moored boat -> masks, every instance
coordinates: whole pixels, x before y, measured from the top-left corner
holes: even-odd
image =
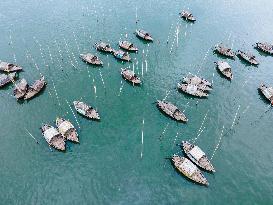
[[[40,79],[35,81],[32,85],[28,87],[27,92],[24,97],[25,100],[30,99],[37,95],[44,87],[46,84],[44,77],[43,75]]]
[[[272,45],[268,43],[264,43],[258,42],[255,47],[260,50],[266,53],[273,55],[273,45]]]
[[[16,73],[14,72],[15,73],[4,74],[0,74],[0,87],[2,87],[12,82],[13,82],[16,77]]]
[[[273,88],[271,87],[266,86],[265,84],[261,84],[259,88],[259,89],[263,94],[270,102],[273,106]]]
[[[238,50],[237,53],[238,56],[245,61],[252,65],[258,65],[259,63],[254,55],[253,55],[249,53],[244,52],[240,50]]]
[[[62,118],[57,118],[56,121],[56,125],[58,129],[59,132],[63,135],[65,139],[73,142],[77,142],[78,143],[79,141],[77,132],[75,128],[71,122]]]
[[[105,52],[112,53],[113,51],[113,50],[110,45],[111,44],[103,43],[105,42],[101,42],[97,44],[95,44],[97,50]]]
[[[200,85],[204,85],[210,87],[212,87],[212,83],[205,79],[197,76],[195,75],[189,74],[189,75],[183,78],[183,82],[188,83],[186,84]]]
[[[78,101],[74,101],[73,103],[75,108],[78,113],[88,118],[96,120],[100,120],[100,117],[97,111],[92,107],[88,105],[83,102]]]
[[[15,87],[13,91],[14,95],[17,98],[15,99],[20,99],[24,97],[27,92],[28,86],[28,84],[26,80],[25,79],[21,79],[16,85],[15,83]]]
[[[200,89],[197,85],[190,84],[186,84],[182,83],[183,84],[178,83],[177,88],[183,92],[188,94],[191,95],[198,97],[207,97],[208,95],[208,93],[205,93],[204,90]]]
[[[121,50],[116,50],[118,51],[113,51],[113,54],[115,58],[123,61],[130,61],[131,59],[128,53]]]
[[[184,10],[183,11],[179,13],[181,18],[182,18],[188,21],[195,22],[196,20],[196,19],[192,14],[191,12]]]
[[[43,135],[49,145],[59,150],[64,151],[65,149],[65,140],[61,133],[55,128],[53,126],[46,124],[45,124],[41,127],[42,133]]]
[[[226,47],[221,43],[219,44],[217,44],[214,49],[214,51],[215,51],[222,55],[230,58],[234,58],[235,57],[235,53],[233,52],[231,48]]]
[[[209,185],[208,181],[207,180],[202,173],[195,164],[194,164],[188,159],[184,157],[181,157],[177,155],[173,155],[172,160],[173,163],[177,170],[187,177],[195,182],[196,182],[203,185]]]
[[[153,41],[153,39],[151,35],[147,32],[141,29],[137,29],[136,31],[136,35],[141,38],[148,41]]]
[[[125,69],[121,69],[121,74],[125,80],[127,80],[133,83],[134,84],[140,84],[141,82],[140,78],[131,70]]]
[[[181,147],[185,153],[189,158],[190,160],[200,167],[208,171],[215,172],[215,170],[213,166],[204,152],[196,145],[190,144],[190,143],[186,141],[182,141],[181,146]]]
[[[184,113],[177,108],[176,106],[171,103],[170,102],[157,100],[157,107],[162,111],[173,119],[177,121],[187,122],[188,120]]]
[[[12,72],[21,71],[22,69],[23,68],[19,66],[14,64],[1,61],[0,62],[0,71],[8,72]]]
[[[85,62],[93,65],[103,65],[103,62],[96,56],[90,53],[86,53],[88,54],[80,54],[80,58]]]
[[[233,79],[233,75],[232,73],[231,66],[226,62],[223,61],[219,61],[214,63],[216,64],[218,70],[227,78],[231,80]]]
[[[138,51],[138,48],[134,46],[134,44],[128,41],[119,41],[119,47],[128,51],[133,51],[134,52]]]

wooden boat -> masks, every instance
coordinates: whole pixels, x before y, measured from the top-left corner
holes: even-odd
[[[176,106],[169,102],[157,100],[157,107],[162,111],[173,119],[177,121],[187,122],[188,120],[183,112],[179,110]]]
[[[137,30],[136,31],[136,35],[141,38],[148,41],[153,41],[153,39],[151,35],[147,32],[143,30],[139,29]]]
[[[3,62],[4,61],[0,62],[0,71],[8,72],[12,72],[21,71],[22,69],[23,68],[19,66],[11,63]]]
[[[197,76],[195,75],[189,74],[188,76],[183,78],[183,82],[188,83],[186,84],[200,85],[204,85],[210,87],[212,87],[212,83],[205,79]]]
[[[43,135],[49,145],[59,150],[64,151],[65,149],[65,140],[61,133],[55,128],[53,126],[46,124],[45,124],[41,127],[42,133]]]
[[[40,79],[35,81],[32,85],[28,87],[26,95],[24,97],[25,100],[30,99],[34,97],[36,95],[43,89],[46,84],[44,77],[43,75]]]
[[[132,52],[138,51],[138,48],[133,45],[133,43],[126,41],[119,41],[119,47],[128,51],[134,51]]]
[[[273,88],[271,87],[269,87],[263,84],[261,84],[259,88],[259,89],[263,94],[270,102],[273,106]]]
[[[181,18],[182,18],[188,21],[195,22],[196,20],[196,18],[192,15],[193,14],[188,11],[184,10],[183,11],[179,13]]]
[[[78,113],[86,117],[91,119],[100,120],[100,117],[97,111],[93,108],[82,102],[78,101],[74,101],[73,103],[75,108]]]
[[[85,62],[93,65],[103,65],[103,62],[96,56],[90,53],[86,53],[88,54],[80,54],[80,58]]]
[[[257,61],[255,56],[249,53],[244,52],[240,50],[238,50],[237,53],[238,56],[245,61],[251,64],[252,65],[257,65],[259,64],[258,61]]]
[[[56,121],[56,125],[58,129],[59,132],[63,135],[65,139],[73,142],[77,142],[78,143],[79,141],[77,132],[75,128],[71,122],[62,118],[57,118]]]
[[[227,62],[221,61],[217,61],[219,62],[215,62],[216,65],[219,71],[226,77],[231,80],[233,79],[233,75],[232,72],[231,67]]]
[[[128,53],[121,50],[117,50],[119,51],[113,51],[113,54],[115,58],[123,61],[130,61],[131,59]]]
[[[110,45],[111,44],[107,44],[103,42],[101,42],[95,45],[97,50],[105,52],[112,53],[113,51],[113,50]]]
[[[186,141],[182,141],[181,146],[186,155],[188,156],[190,160],[200,167],[208,171],[215,172],[215,170],[213,166],[206,155],[198,146],[191,144],[190,143]]]
[[[181,83],[183,84],[178,83],[178,86],[177,86],[179,90],[183,91],[183,92],[194,96],[201,97],[207,97],[208,95],[208,93],[205,93],[203,89],[202,91],[197,85],[189,84],[185,84]]]
[[[140,84],[141,82],[140,78],[138,77],[137,76],[132,70],[125,69],[121,69],[121,74],[125,80],[127,80],[133,83],[134,84]]]
[[[196,182],[203,185],[209,185],[208,181],[207,180],[202,173],[195,164],[194,164],[188,159],[184,157],[181,157],[177,155],[173,155],[172,160],[173,163],[177,170],[187,177],[195,182]]]
[[[273,55],[273,45],[272,45],[268,43],[264,43],[258,42],[255,47],[260,50],[266,53]]]
[[[226,47],[222,44],[217,44],[214,49],[214,51],[215,51],[222,55],[230,58],[234,58],[235,57],[235,53],[233,52],[231,48]]]
[[[13,92],[15,97],[16,97],[17,100],[23,98],[27,92],[28,86],[28,84],[26,80],[24,79],[22,79],[18,82],[20,83],[15,84],[15,87]]]
[[[16,77],[16,73],[14,72],[15,73],[5,74],[0,74],[0,87],[2,87],[10,83],[11,82],[13,82]]]

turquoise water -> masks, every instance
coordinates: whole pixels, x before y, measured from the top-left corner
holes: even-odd
[[[31,82],[39,78],[41,72],[46,78],[48,85],[41,95],[30,101],[18,104],[12,95],[13,84],[1,89],[0,131],[1,135],[0,204],[7,204],[261,204],[272,204],[273,180],[272,128],[273,112],[257,90],[258,85],[263,82],[273,85],[273,57],[261,54],[251,47],[257,41],[265,41],[272,42],[273,3],[265,0],[257,1],[176,1],[172,0],[130,1],[89,1],[85,0],[69,1],[2,0],[0,6],[0,59],[4,61],[16,62],[25,69],[20,75]],[[175,145],[182,140],[195,138],[207,112],[207,117],[203,125],[204,128],[196,143],[211,157],[218,143],[220,145],[212,160],[216,170],[215,174],[203,173],[210,183],[209,187],[199,186],[181,176],[165,158],[181,150]],[[97,53],[104,62],[104,67],[100,69],[87,65],[79,60],[79,54],[86,52],[96,53],[92,45],[100,40],[108,42],[116,49],[119,39],[125,39],[127,33],[129,40],[136,44],[141,51],[137,54],[131,54],[133,63],[121,63],[109,55]],[[39,128],[43,123],[53,123],[58,115],[69,119],[77,126],[80,137],[80,144],[67,143],[67,151],[63,153],[50,149],[41,135]],[[212,52],[212,47],[220,41],[235,48],[253,52],[261,63],[258,67],[247,66],[238,59],[228,61],[233,68],[234,80],[230,82],[220,76],[212,62],[221,58]],[[214,88],[208,99],[199,100],[177,92],[175,88],[180,79],[189,72],[200,75],[214,82]],[[153,102],[167,96],[167,100],[174,103],[183,110],[189,119],[187,124],[176,123],[159,112]],[[101,122],[89,121],[76,114],[76,119],[70,108],[72,101],[80,99],[97,108],[101,116]],[[143,85],[135,88],[120,77],[120,69],[128,66],[136,71],[143,81]],[[135,27],[147,29],[153,36],[156,42],[149,44],[145,43],[134,36]],[[178,13],[183,9],[189,8],[197,18],[197,22],[191,25],[178,18]],[[38,140],[39,145],[32,139],[27,130]],[[237,120],[230,132],[235,115]],[[220,138],[223,129],[224,136]]]

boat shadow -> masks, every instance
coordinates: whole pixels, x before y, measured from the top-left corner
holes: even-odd
[[[244,59],[240,57],[238,57],[239,61],[244,65],[246,66],[244,67],[258,67],[258,65],[254,65],[250,63]]]
[[[196,96],[186,93],[181,90],[177,88],[175,89],[177,89],[179,93],[183,94],[187,99],[193,99],[191,98],[198,99],[208,99],[208,96],[206,96],[200,97]],[[209,92],[204,92],[207,93]]]
[[[256,49],[257,51],[260,55],[264,57],[268,57],[271,56],[272,58],[273,55],[268,53],[261,50],[256,47],[254,47],[255,51]]]
[[[27,102],[28,102],[38,97],[44,93],[46,89],[46,84],[42,89],[41,91],[40,91],[31,98],[29,99],[25,99],[27,100],[21,99],[23,100]]]

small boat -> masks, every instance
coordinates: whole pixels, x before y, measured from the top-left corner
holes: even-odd
[[[133,51],[134,52],[138,51],[138,48],[133,45],[133,43],[126,41],[119,41],[119,47],[129,51]]]
[[[55,128],[53,126],[46,124],[45,124],[41,127],[42,133],[43,135],[49,145],[59,150],[64,151],[65,149],[65,140],[61,133]]]
[[[80,54],[80,58],[85,62],[93,65],[103,65],[103,62],[96,56],[90,53],[86,53],[88,54]]]
[[[93,108],[82,102],[78,101],[74,101],[73,103],[75,108],[77,112],[86,117],[91,119],[100,120],[100,117],[97,111]]]
[[[0,61],[0,71],[8,72],[12,72],[21,71],[22,69],[23,68],[19,66],[11,63],[3,62]]]
[[[113,51],[113,54],[115,58],[121,60],[126,61],[130,61],[131,59],[128,53],[121,50],[117,50],[119,51]]]
[[[13,82],[16,77],[16,73],[14,72],[15,73],[5,74],[0,74],[0,87],[2,87],[10,83],[11,82]]]
[[[231,80],[233,79],[233,75],[232,72],[231,67],[227,62],[221,61],[217,61],[219,62],[215,62],[216,65],[219,71],[226,77]]]
[[[186,155],[190,158],[189,159],[197,165],[205,170],[212,172],[215,172],[215,170],[213,166],[206,155],[198,146],[191,144],[190,143],[186,141],[182,141],[181,146]]]
[[[75,128],[70,121],[66,120],[62,118],[57,118],[56,121],[56,125],[57,127],[59,132],[63,135],[65,139],[73,142],[77,142],[78,143],[79,141],[77,132]]]
[[[188,76],[183,78],[183,82],[188,83],[186,84],[200,85],[204,85],[210,87],[212,87],[212,83],[205,79],[197,76],[195,75],[189,74]]]
[[[28,84],[26,80],[24,79],[22,79],[18,82],[20,83],[15,84],[15,87],[13,92],[15,97],[16,97],[17,100],[23,98],[27,92],[28,86]]]
[[[180,13],[179,13],[181,18],[182,18],[188,21],[195,22],[196,20],[196,18],[192,15],[193,14],[188,11],[184,10]]]
[[[32,85],[28,87],[26,95],[24,97],[25,100],[32,98],[40,92],[46,84],[45,79],[44,81],[44,77],[43,75],[40,79],[35,81]]]
[[[176,106],[171,103],[170,102],[157,100],[157,107],[166,114],[172,118],[177,121],[187,122],[188,120],[183,112],[179,110]]]
[[[258,61],[257,61],[255,56],[249,53],[244,52],[240,50],[238,50],[237,53],[238,56],[245,61],[251,64],[252,65],[257,65],[259,64]]]
[[[198,97],[207,97],[208,95],[208,93],[205,93],[204,90],[200,89],[197,85],[190,84],[186,84],[182,83],[183,84],[178,83],[178,89],[188,94]]]
[[[260,50],[266,53],[273,55],[273,45],[272,45],[268,43],[264,43],[258,42],[255,47]]]
[[[202,173],[195,164],[194,164],[188,159],[184,157],[181,157],[177,155],[173,155],[172,160],[172,161],[174,165],[179,171],[180,172],[187,177],[195,182],[199,183],[203,185],[209,185],[208,181],[207,180]]]
[[[143,30],[139,29],[140,30],[136,30],[136,35],[141,38],[148,41],[153,41],[153,39],[151,35],[147,32]]]
[[[259,88],[259,89],[263,94],[270,102],[273,106],[273,88],[271,87],[269,87],[263,84],[261,84]]]
[[[133,83],[134,84],[140,84],[141,82],[140,78],[138,77],[137,76],[132,70],[125,69],[121,69],[121,74],[124,78],[124,79],[129,81]]]
[[[233,58],[235,57],[235,53],[233,52],[231,48],[225,47],[225,46],[221,44],[217,44],[214,49],[214,51],[215,51],[224,56],[228,57]]]
[[[113,51],[113,50],[110,45],[111,44],[107,44],[103,42],[99,42],[101,43],[95,44],[97,50],[105,52],[112,53]]]

